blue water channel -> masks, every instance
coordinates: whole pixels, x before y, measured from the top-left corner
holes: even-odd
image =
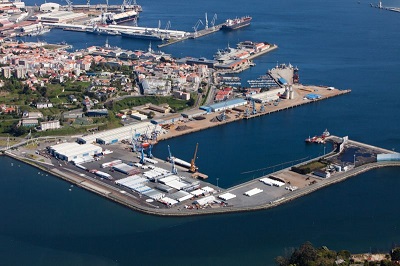
[[[400,187],[399,168],[390,168],[373,170],[271,210],[224,215],[186,218],[164,218],[140,214],[76,187],[69,191],[70,184],[6,157],[0,157],[1,174],[0,213],[0,256],[4,265],[217,265],[274,265],[273,258],[308,240],[318,246],[325,245],[333,249],[347,249],[353,252],[386,251],[400,239],[400,217],[393,208],[393,202],[399,202],[400,196],[396,189]],[[397,28],[400,14],[371,8],[366,1],[327,0],[323,2],[314,0],[284,1],[190,1],[184,2],[155,0],[150,2],[138,2],[144,7],[139,24],[156,27],[160,19],[164,25],[170,19],[173,29],[190,31],[198,19],[203,19],[205,11],[211,17],[215,12],[221,20],[238,16],[252,15],[252,26],[228,33],[218,32],[203,38],[185,41],[162,49],[176,57],[188,56],[211,57],[217,50],[244,40],[265,41],[278,44],[279,49],[255,60],[256,66],[239,75],[243,80],[254,79],[279,63],[290,63],[300,68],[300,81],[304,84],[327,85],[342,89],[353,89],[350,94],[246,121],[241,121],[161,142],[154,149],[155,156],[162,158],[167,157],[167,144],[178,158],[190,160],[197,142],[199,146],[197,163],[201,171],[208,174],[213,184],[218,177],[220,186],[228,187],[261,175],[263,171],[247,172],[310,156],[314,157],[324,153],[323,145],[306,145],[303,140],[310,135],[321,134],[326,128],[333,134],[389,149],[400,150],[399,101],[400,34]],[[39,37],[49,42],[67,41],[77,49],[105,43],[105,37],[57,30]],[[150,42],[109,36],[109,43],[128,49],[146,49]],[[385,5],[395,5],[396,1],[385,1]]]

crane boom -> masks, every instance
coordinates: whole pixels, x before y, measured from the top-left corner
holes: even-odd
[[[171,162],[172,168],[171,172],[174,174],[177,174],[177,170],[175,165],[174,158],[173,158],[170,150],[170,146],[168,144],[168,150],[170,162]]]
[[[198,148],[198,144],[197,142],[195,150],[194,155],[191,161],[190,172],[194,173],[195,172],[196,172],[198,168],[195,166],[195,162],[197,154]]]

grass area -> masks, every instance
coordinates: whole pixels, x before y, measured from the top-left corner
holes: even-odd
[[[36,136],[51,136],[70,135],[87,133],[88,129],[95,127],[93,125],[83,126],[79,126],[75,125],[73,126],[63,126],[63,127],[59,129],[43,131],[39,131],[34,134]]]
[[[156,105],[163,104],[167,103],[170,107],[176,111],[179,111],[184,109],[188,107],[188,101],[186,101],[178,99],[168,96],[167,97],[163,96],[145,96],[143,97],[132,97],[126,98],[114,103],[112,107],[112,111],[118,112],[121,110],[146,104],[147,103],[151,103]]]
[[[9,141],[9,145],[11,146],[20,142],[21,141],[19,141],[12,137],[10,137]],[[7,146],[7,140],[5,137],[4,139],[0,139],[0,147],[4,147]]]
[[[312,171],[326,167],[327,164],[319,162],[320,161],[314,161],[312,162],[311,162],[307,164],[301,166],[298,168],[303,169],[310,168],[311,170]]]
[[[203,98],[201,104],[202,105],[204,105],[208,97],[211,90],[210,86],[207,86],[207,90],[206,94]]]
[[[328,164],[318,161],[312,161],[312,162],[302,165],[298,167],[292,167],[292,171],[302,174],[307,174],[319,169],[325,168],[327,165]]]

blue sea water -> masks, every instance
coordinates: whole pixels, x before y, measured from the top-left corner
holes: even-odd
[[[302,84],[327,85],[342,89],[352,88],[351,94],[338,97],[246,121],[237,122],[159,143],[154,149],[155,157],[166,158],[168,144],[175,156],[189,161],[197,142],[199,146],[197,163],[201,170],[209,175],[213,184],[218,177],[220,186],[228,187],[277,169],[274,165],[324,153],[323,146],[305,145],[303,140],[310,135],[319,134],[326,128],[333,134],[390,149],[400,150],[399,102],[400,34],[398,27],[400,14],[369,7],[370,2],[337,0],[259,1],[167,1],[137,1],[144,7],[138,24],[156,28],[159,19],[164,26],[169,19],[173,29],[190,31],[198,19],[202,19],[207,11],[209,20],[217,12],[219,24],[227,18],[246,15],[254,17],[251,26],[229,33],[218,32],[203,38],[185,41],[162,49],[176,57],[189,56],[211,57],[217,50],[244,40],[263,41],[277,44],[280,48],[255,60],[257,66],[239,75],[243,80],[254,79],[279,63],[290,63],[299,67]],[[249,213],[183,218],[164,218],[140,214],[76,187],[69,191],[70,184],[25,165],[6,157],[0,157],[1,174],[0,213],[0,257],[4,265],[120,265],[217,265],[273,265],[275,257],[308,240],[317,246],[325,245],[333,249],[347,249],[352,252],[387,251],[393,243],[400,242],[400,216],[394,206],[400,199],[400,195],[397,191],[400,186],[399,168],[390,168],[373,170],[274,209]],[[49,42],[67,41],[77,49],[92,45],[104,45],[105,37],[57,30],[40,37]],[[149,41],[129,40],[119,37],[108,37],[109,44],[129,49],[146,49]],[[383,3],[389,7],[399,3],[393,0]],[[241,173],[262,168],[268,169],[245,174]]]

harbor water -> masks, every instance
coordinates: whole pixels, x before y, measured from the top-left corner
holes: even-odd
[[[280,48],[254,60],[256,66],[239,75],[242,80],[255,79],[279,63],[290,63],[300,68],[300,80],[302,84],[324,85],[353,90],[350,94],[256,118],[237,122],[161,142],[153,150],[155,157],[166,158],[168,144],[174,156],[189,161],[198,142],[199,146],[196,163],[202,172],[208,174],[210,182],[226,188],[290,165],[283,163],[324,154],[324,145],[306,145],[303,140],[310,135],[320,134],[327,128],[332,134],[340,136],[348,135],[351,139],[389,149],[400,150],[399,99],[400,33],[397,29],[400,14],[373,8],[365,1],[328,0],[323,2],[312,0],[286,1],[269,1],[249,0],[244,6],[242,1],[193,1],[189,2],[156,0],[149,2],[137,2],[144,8],[139,21],[140,26],[156,27],[159,19],[165,25],[169,19],[173,29],[191,31],[198,19],[204,20],[204,12],[208,13],[209,21],[216,12],[220,23],[225,19],[249,15],[253,17],[251,26],[232,32],[219,32],[198,39],[181,42],[161,49],[175,57],[189,56],[210,58],[217,50],[247,40],[258,42],[263,41],[277,44]],[[316,246],[325,245],[332,249],[346,249],[352,252],[387,251],[395,243],[400,243],[400,217],[393,206],[400,198],[396,189],[400,187],[399,168],[376,169],[270,210],[224,215],[182,218],[155,217],[136,212],[58,179],[35,168],[6,157],[0,157],[1,176],[0,211],[0,256],[4,265],[188,265],[274,265],[274,258],[309,240]],[[106,37],[82,33],[54,30],[38,38],[51,43],[66,41],[77,49],[93,45],[104,45]],[[108,43],[127,49],[147,49],[148,41],[109,36]],[[386,1],[385,5],[394,6],[397,1]],[[35,1],[31,0],[27,4],[34,5]],[[38,40],[28,37],[24,40]]]

